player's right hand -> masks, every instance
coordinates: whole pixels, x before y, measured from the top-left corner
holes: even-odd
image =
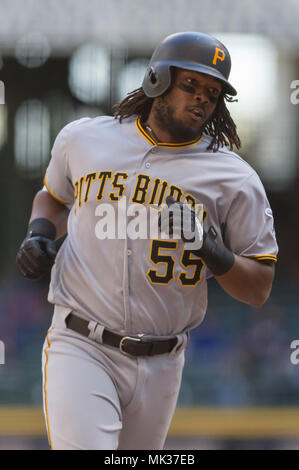
[[[57,252],[55,242],[44,236],[36,235],[24,240],[17,254],[16,260],[20,273],[25,277],[32,280],[36,280],[40,279],[49,273],[54,263]]]

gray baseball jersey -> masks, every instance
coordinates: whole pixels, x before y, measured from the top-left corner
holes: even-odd
[[[171,335],[194,328],[203,320],[207,306],[207,279],[210,275],[202,261],[184,250],[184,244],[181,240],[135,239],[128,237],[99,239],[96,235],[96,229],[99,218],[99,206],[109,203],[117,212],[120,200],[148,207],[154,204],[163,204],[169,194],[176,199],[194,204],[202,204],[205,212],[205,227],[214,226],[218,236],[235,254],[262,260],[276,260],[277,251],[272,212],[262,184],[256,172],[240,157],[223,146],[216,153],[206,150],[211,140],[208,136],[183,144],[156,144],[144,130],[136,117],[127,119],[120,123],[111,116],[84,118],[66,125],[56,138],[44,182],[50,194],[65,204],[73,204],[68,221],[68,236],[59,252],[52,270],[49,301],[60,306],[71,307],[84,318],[95,321],[117,332]],[[132,215],[126,215],[127,226],[132,220]]]

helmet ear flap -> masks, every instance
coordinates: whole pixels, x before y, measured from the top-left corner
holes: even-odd
[[[170,85],[171,81],[169,66],[164,64],[157,64],[154,66],[152,65],[148,67],[143,82],[142,87],[144,91],[147,96],[152,98],[160,96],[167,90]]]
[[[158,80],[157,73],[155,71],[153,66],[151,66],[149,72],[148,77],[150,81],[153,86],[157,85]]]

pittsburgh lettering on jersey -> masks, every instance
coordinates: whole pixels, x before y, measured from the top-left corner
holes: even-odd
[[[138,175],[137,176],[137,180],[133,196],[131,200],[132,203],[136,203],[145,204],[147,196],[147,193],[151,180],[150,176],[141,174],[140,174]]]
[[[197,213],[197,215],[204,224],[207,214],[202,205],[198,204],[192,195],[184,192],[182,188],[158,177],[152,179],[149,175],[142,173],[132,176],[133,182],[128,173],[123,171],[114,172],[110,170],[92,171],[80,177],[74,184],[74,210],[75,214],[91,201],[102,203],[96,206],[96,216],[103,216],[102,208],[105,214],[114,210],[110,203],[127,203],[123,198],[127,193],[132,208],[140,203],[142,209],[146,210],[145,205],[157,210],[165,203],[168,196],[172,196],[177,202],[185,202],[191,205]],[[176,277],[182,287],[195,286],[201,281],[203,269],[205,264],[201,259],[192,255],[189,251],[183,250],[179,263],[181,267],[179,274],[175,275],[176,258],[170,254],[178,249],[178,241],[160,239],[158,233],[152,239],[149,260],[153,266],[145,273],[151,284],[160,285],[168,285]],[[116,225],[109,224],[104,216],[96,225],[96,236],[100,239],[110,236],[115,237]],[[135,214],[131,214],[129,207],[127,215],[134,215],[127,228],[128,235],[133,239],[140,236],[140,227],[146,227]],[[120,235],[118,226],[118,237],[125,238],[126,233]],[[119,216],[127,211],[119,208]],[[110,214],[110,220],[114,220],[114,214]],[[145,228],[144,238],[147,238],[147,229]],[[126,217],[123,223],[126,227]],[[130,181],[130,185],[128,194],[128,185]],[[139,227],[138,233],[135,228]],[[197,206],[201,207],[200,212]]]
[[[74,184],[74,197],[75,213],[89,202],[92,193],[92,198],[98,202],[109,199],[112,202],[119,202],[126,193],[127,188],[126,184],[131,176],[128,173],[123,171],[113,172],[109,170],[103,171],[93,171],[81,176]],[[194,208],[196,204],[195,198],[190,193],[184,193],[182,188],[159,178],[152,179],[149,175],[140,173],[135,176],[135,180],[131,192],[131,203],[136,204],[146,204],[155,207],[160,206],[166,201],[166,197],[170,195],[177,201],[182,202],[186,202]]]

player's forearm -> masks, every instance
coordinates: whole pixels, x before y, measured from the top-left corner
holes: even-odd
[[[261,307],[269,297],[271,291],[274,274],[274,265],[270,265],[248,258],[235,255],[235,261],[233,267],[227,273],[222,276],[215,276],[216,279],[226,292],[236,299],[254,307]]]
[[[31,221],[38,218],[43,218],[47,219],[52,222],[55,226],[56,230],[56,239],[62,237],[67,231],[67,220],[69,213],[68,208],[64,205],[60,203],[55,199],[46,191],[39,191],[36,195],[33,202],[31,217],[29,222],[33,222]]]

